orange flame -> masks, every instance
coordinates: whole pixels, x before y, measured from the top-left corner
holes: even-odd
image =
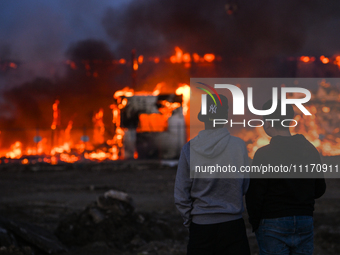
[[[133,70],[136,71],[138,70],[138,61],[135,59],[134,58],[133,65]]]
[[[334,64],[336,64],[340,70],[340,56],[336,56],[335,59]]]
[[[197,53],[193,53],[193,59],[195,63],[201,62],[200,61],[200,57]]]
[[[215,55],[210,53],[209,54],[205,54],[203,57],[205,61],[209,62],[213,62],[215,59]]]
[[[9,158],[13,159],[18,158],[16,159],[21,158],[22,154],[22,143],[18,141],[15,142],[15,143],[11,145],[10,150],[7,154],[6,152],[6,157]]]
[[[128,97],[132,97],[134,94],[134,90],[129,88],[130,87],[126,87],[121,90],[119,90],[115,92],[113,97],[115,98],[113,99],[116,99],[122,96]]]
[[[321,57],[320,55],[320,59],[323,64],[325,64],[329,63],[329,58],[326,57],[322,55]]]
[[[187,62],[185,63],[191,62],[191,57],[189,53],[185,53],[184,55],[183,53],[183,62]]]
[[[189,109],[190,95],[190,86],[186,84],[182,84],[179,88],[176,89],[176,95],[182,95],[183,97],[183,114],[186,116]]]
[[[310,57],[306,56],[301,56],[300,59],[301,61],[306,63],[310,61]]]
[[[55,130],[60,124],[59,111],[58,107],[59,103],[59,100],[55,100],[55,102],[52,107],[53,111],[53,121],[51,127],[51,129]]]
[[[93,143],[96,144],[103,144],[104,142],[104,135],[105,129],[103,119],[103,109],[101,109],[94,115],[93,120],[94,126],[93,139]]]

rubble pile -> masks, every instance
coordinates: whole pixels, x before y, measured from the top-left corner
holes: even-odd
[[[110,190],[102,196],[98,197],[97,201],[88,206],[85,210],[79,213],[74,213],[61,221],[55,233],[60,241],[72,249],[78,249],[81,247],[88,249],[92,246],[105,246],[111,250],[124,251],[135,251],[142,250],[148,252],[144,254],[153,254],[151,250],[158,250],[165,247],[169,250],[169,246],[176,246],[176,240],[182,240],[186,238],[187,234],[186,230],[181,225],[181,223],[175,222],[168,217],[164,218],[160,215],[145,213],[135,213],[134,208],[133,201],[126,193]]]
[[[37,255],[50,254],[73,255],[79,254],[83,255],[88,254],[120,254],[124,255],[137,254],[185,254],[185,245],[188,232],[182,225],[178,218],[168,214],[154,213],[141,213],[135,212],[135,207],[132,199],[127,193],[111,190],[98,197],[96,201],[87,206],[83,211],[70,214],[60,221],[54,234],[44,229],[33,224],[15,221],[7,218],[0,217],[0,255]]]

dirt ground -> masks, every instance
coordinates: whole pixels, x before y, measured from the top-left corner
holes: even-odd
[[[73,247],[67,254],[185,254],[187,239],[186,230],[182,225],[182,220],[174,205],[173,196],[174,183],[176,172],[176,167],[167,166],[157,161],[127,161],[121,162],[88,164],[60,165],[53,166],[45,165],[24,166],[20,165],[0,165],[0,216],[35,224],[54,233],[59,223],[73,213],[79,213],[105,192],[112,189],[126,192],[134,199],[136,213],[145,213],[170,224],[170,228],[176,228],[176,233],[183,233],[174,239],[158,240],[152,240],[133,251],[113,250],[103,242],[96,242],[83,247]],[[315,210],[315,254],[325,255],[330,254],[340,254],[340,179],[328,179],[326,195],[316,201]],[[244,216],[247,226],[247,232],[251,248],[253,254],[258,254],[255,237],[251,230],[245,212]],[[324,158],[327,163],[340,164],[340,157]]]

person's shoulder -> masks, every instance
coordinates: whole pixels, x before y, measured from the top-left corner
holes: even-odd
[[[298,138],[302,141],[303,141],[304,144],[303,145],[311,150],[315,151],[316,153],[317,151],[317,150],[315,146],[303,135],[302,134],[298,134],[294,136],[300,137]]]
[[[257,150],[254,155],[254,158],[260,158],[265,157],[272,153],[273,151],[273,149],[271,145],[269,144],[267,145],[266,145],[258,149]]]
[[[236,144],[245,145],[244,139],[243,141],[241,138],[234,136],[230,136],[230,140],[229,143],[232,142],[230,143]]]
[[[189,141],[183,145],[181,152],[181,154],[185,154],[187,156],[191,155],[190,154],[190,141]]]
[[[302,142],[300,149],[301,149],[301,153],[305,156],[304,157],[311,159],[320,159],[320,155],[319,152],[315,146],[305,137],[301,134],[295,135],[299,137]]]

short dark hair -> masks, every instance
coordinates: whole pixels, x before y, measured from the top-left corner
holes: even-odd
[[[269,115],[265,115],[263,118],[264,120],[271,119],[279,119],[280,121],[274,121],[274,128],[283,130],[285,129],[289,129],[289,127],[285,127],[281,125],[281,121],[286,119],[293,119],[295,114],[292,105],[288,104],[286,104],[286,115],[282,115],[281,112],[281,100],[278,100],[276,109],[273,113]],[[268,100],[263,106],[262,109],[265,110],[270,109],[273,103],[272,100]],[[290,123],[288,124],[286,124],[286,126],[290,125]]]

